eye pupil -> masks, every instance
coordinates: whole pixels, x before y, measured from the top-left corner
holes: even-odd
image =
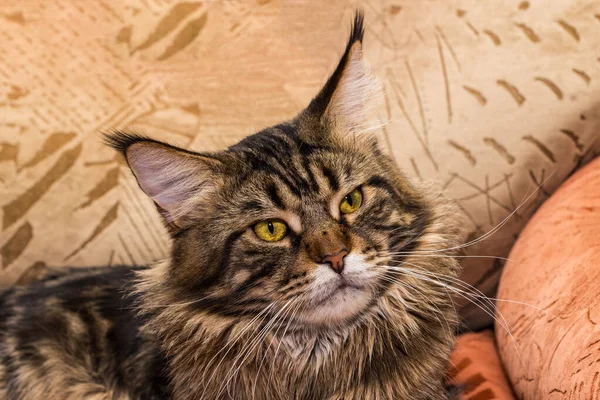
[[[353,204],[353,199],[351,195],[349,194],[345,196],[345,200],[352,208]]]
[[[267,227],[270,233],[273,234],[274,232],[274,227],[272,222],[268,222],[267,225]]]

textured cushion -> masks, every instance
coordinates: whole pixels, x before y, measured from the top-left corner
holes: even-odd
[[[452,380],[462,387],[462,400],[514,400],[511,389],[506,378],[496,350],[492,331],[488,330],[478,333],[467,333],[458,337],[456,347],[451,359],[451,365],[449,369],[449,374]]]
[[[496,322],[496,335],[501,357],[518,399],[596,399],[600,393],[600,172],[600,157],[567,181],[540,209],[525,228],[511,253],[500,283],[498,296],[511,302],[500,302],[498,307],[500,322]],[[504,330],[507,325],[513,337]]]
[[[165,256],[169,244],[152,204],[145,199],[114,153],[100,144],[98,131],[115,127],[133,127],[155,137],[198,150],[221,149],[257,129],[292,116],[304,106],[330,73],[344,46],[354,5],[344,1],[319,2],[266,0],[186,2],[144,0],[79,2],[70,0],[4,0],[0,17],[0,279],[5,284],[32,280],[49,265],[82,265],[148,262]],[[549,2],[486,2],[467,0],[445,2],[399,1],[361,1],[367,18],[366,54],[386,86],[389,127],[385,145],[391,148],[397,162],[415,179],[434,180],[460,203],[471,238],[476,238],[500,222],[541,182],[543,186],[494,237],[468,249],[468,255],[506,255],[520,229],[534,210],[593,150],[599,115],[596,102],[600,79],[597,57],[600,40],[594,0],[560,0]],[[492,295],[503,263],[488,259],[466,258],[464,279]],[[474,327],[490,321],[472,313],[473,307],[462,310]]]

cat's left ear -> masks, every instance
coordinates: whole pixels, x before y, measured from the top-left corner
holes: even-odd
[[[386,122],[383,112],[385,108],[385,98],[382,84],[372,71],[365,59],[363,54],[364,18],[361,12],[357,12],[352,28],[351,34],[344,53],[336,69],[323,88],[310,104],[307,110],[312,113],[319,115],[338,135],[351,135],[355,137],[362,135],[376,136]]]

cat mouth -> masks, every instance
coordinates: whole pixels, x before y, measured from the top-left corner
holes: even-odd
[[[330,291],[329,295],[332,296],[340,292],[356,290],[360,290],[361,291],[365,289],[365,287],[355,282],[351,279],[342,275],[334,283]]]
[[[346,289],[354,289],[361,290],[364,288],[351,282],[344,278],[341,278],[337,285],[338,286],[334,289],[332,294],[338,291]]]
[[[307,323],[318,326],[329,326],[333,324],[337,326],[353,320],[367,309],[373,300],[373,293],[367,287],[360,284],[349,279],[343,279],[339,277],[326,286],[321,288],[317,296],[314,296],[302,318]]]
[[[352,292],[364,291],[364,287],[353,282],[343,277],[341,277],[332,285],[331,289],[327,290],[327,293],[322,295],[317,301],[313,303],[315,306],[319,306],[328,304],[337,299],[338,296],[342,296],[345,294],[349,294]]]

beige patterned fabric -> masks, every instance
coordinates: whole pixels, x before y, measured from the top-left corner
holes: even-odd
[[[0,11],[0,280],[5,285],[33,280],[49,266],[145,263],[165,256],[169,244],[156,212],[111,150],[102,146],[98,132],[113,128],[129,128],[196,150],[218,150],[261,128],[290,117],[303,108],[332,71],[343,48],[356,2],[343,1],[210,0],[199,2],[156,0],[111,1],[107,0],[3,0]],[[468,255],[506,255],[519,231],[537,206],[586,158],[591,158],[598,147],[600,68],[600,9],[593,0],[558,0],[550,2],[452,0],[373,0],[358,2],[367,14],[366,55],[386,86],[389,123],[385,145],[391,148],[395,159],[413,179],[434,180],[459,202],[472,240],[495,227],[527,197],[527,201],[498,233],[468,250]],[[492,295],[503,263],[491,259],[465,258],[465,280]],[[462,311],[473,327],[490,321],[469,305]]]

